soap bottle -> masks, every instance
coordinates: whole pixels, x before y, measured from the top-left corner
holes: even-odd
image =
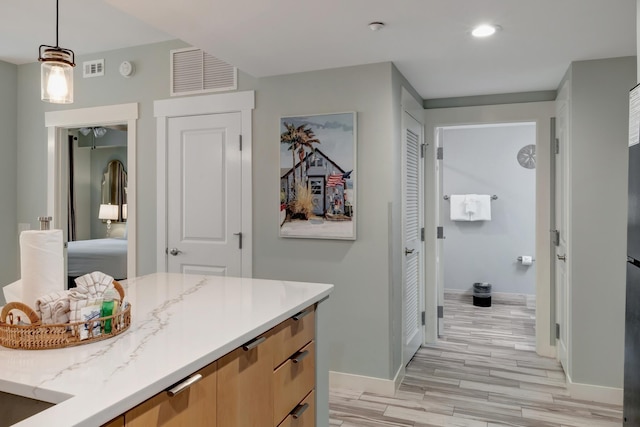
[[[114,307],[115,292],[113,289],[109,289],[104,293],[100,316],[105,317],[113,315]],[[111,333],[112,327],[112,319],[108,319],[104,321],[103,333]]]

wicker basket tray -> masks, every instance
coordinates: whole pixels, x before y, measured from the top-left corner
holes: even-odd
[[[36,312],[27,305],[19,302],[11,302],[4,306],[0,314],[0,345],[8,348],[29,350],[50,349],[60,348],[85,344],[110,338],[120,334],[129,328],[131,321],[131,304],[127,305],[126,309],[113,315],[91,320],[61,324],[40,324],[40,319]],[[31,323],[30,325],[14,325],[7,322],[10,313],[15,310],[21,311],[28,317]],[[124,288],[115,280],[113,285],[120,295],[122,301],[124,297]],[[80,329],[88,327],[89,338],[80,340]],[[107,320],[111,320],[111,332],[105,334],[104,327]],[[92,331],[100,325],[101,334],[94,336]]]

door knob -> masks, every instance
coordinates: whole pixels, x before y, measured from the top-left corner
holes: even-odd
[[[411,249],[405,248],[404,253],[405,251],[405,255],[413,254],[412,253],[416,250],[415,249]]]
[[[169,252],[172,256],[176,256],[181,253],[183,252],[181,251],[180,250],[176,248],[172,248]]]
[[[566,262],[566,254],[564,255],[559,255],[558,253],[557,258],[557,259],[562,261]]]

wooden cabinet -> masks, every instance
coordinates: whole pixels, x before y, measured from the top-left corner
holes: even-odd
[[[124,417],[125,416],[121,415],[107,423],[108,424],[103,425],[103,427],[123,427],[125,426]]]
[[[315,338],[315,308],[312,306],[284,321],[273,329],[274,353],[274,370],[295,353]]]
[[[224,356],[171,388],[158,394],[102,427],[202,426],[213,427],[315,427],[315,307],[312,306],[286,320],[265,333]]]
[[[274,372],[274,425],[277,425],[292,412],[301,401],[314,389],[315,381],[315,361],[314,342],[312,341],[293,355]]]
[[[217,413],[218,427],[234,427],[249,426],[262,427],[271,424],[273,417],[273,398],[272,375],[273,348],[272,333],[268,332],[224,356],[218,362],[218,377],[217,390],[218,394]]]
[[[274,369],[273,376],[274,412],[273,425],[277,426],[289,419],[289,423],[294,422],[294,426],[309,425],[314,424],[302,424],[294,414],[302,410],[308,412],[308,405],[304,406],[302,402],[311,394],[315,387],[315,346],[314,342],[315,334],[315,307],[309,307],[308,309],[293,316],[274,328]],[[315,424],[315,412],[312,418]],[[308,413],[305,418],[309,417]]]
[[[187,379],[166,391],[162,392],[125,413],[124,418],[126,427],[138,427],[161,426],[165,427],[184,426],[201,426],[216,427],[216,420],[217,364],[214,362]]]
[[[296,406],[278,427],[315,427],[315,392],[311,391],[302,402]]]

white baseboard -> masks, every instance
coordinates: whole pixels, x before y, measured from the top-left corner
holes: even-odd
[[[567,388],[571,397],[575,399],[591,401],[610,404],[621,405],[623,404],[623,389],[619,388],[607,387],[573,382],[568,374],[566,374],[567,382]]]
[[[394,379],[383,379],[375,377],[371,377],[345,373],[333,371],[329,371],[329,384],[330,388],[339,388],[351,390],[370,392],[389,396],[394,395],[396,391],[399,387],[404,377],[405,372],[404,367],[400,367],[395,375]]]

